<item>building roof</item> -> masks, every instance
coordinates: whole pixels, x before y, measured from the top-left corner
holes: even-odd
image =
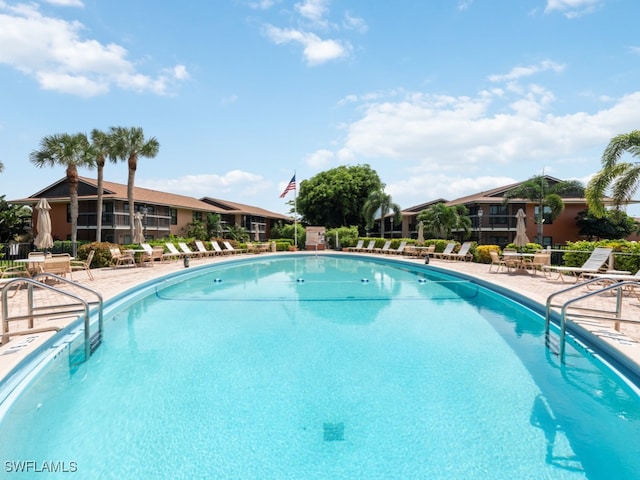
[[[287,220],[291,220],[287,216],[260,208],[228,201],[206,197],[202,199],[134,186],[134,198],[137,203],[147,203],[175,208],[182,208],[191,210],[223,214],[242,214]],[[51,203],[65,203],[69,201],[68,183],[65,177],[24,199],[14,200],[9,203],[34,205],[39,198],[45,197]],[[103,200],[128,200],[127,185],[107,181],[103,181]],[[78,196],[83,200],[97,199],[97,180],[85,177],[79,177]]]

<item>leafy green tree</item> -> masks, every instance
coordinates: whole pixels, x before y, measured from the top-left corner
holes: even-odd
[[[39,167],[48,167],[61,166],[66,167],[66,177],[69,188],[70,200],[71,230],[71,241],[75,248],[77,237],[78,202],[78,167],[95,167],[95,156],[88,139],[84,133],[72,134],[57,134],[44,137],[41,141],[39,150],[35,150],[30,153],[30,162]]]
[[[194,238],[198,240],[206,240],[207,231],[203,222],[199,220],[192,220],[194,221],[188,224],[184,228],[185,236],[188,238]]]
[[[113,145],[113,154],[118,158],[128,163],[128,175],[127,192],[129,208],[130,222],[130,234],[132,239],[134,235],[134,195],[135,175],[139,157],[152,158],[156,157],[159,151],[159,142],[154,136],[149,139],[145,139],[144,133],[142,128],[136,127],[127,128],[119,127],[111,127],[109,135],[112,137]]]
[[[91,143],[95,156],[95,162],[97,169],[97,205],[96,209],[97,213],[96,241],[101,242],[102,219],[103,201],[103,172],[107,157],[114,163],[117,162],[116,154],[113,142],[113,136],[97,129],[93,129],[91,133]]]
[[[5,197],[3,194],[0,198],[0,243],[5,243],[14,239],[18,236],[24,233],[24,219],[31,216],[31,210],[25,206],[11,204],[5,201]]]
[[[562,181],[550,184],[547,176],[534,176],[517,187],[506,192],[504,196],[505,204],[509,199],[518,198],[525,199],[535,203],[539,206],[539,218],[535,219],[538,224],[538,235],[540,242],[542,238],[542,228],[543,224],[542,220],[546,219],[550,222],[554,221],[561,214],[564,209],[563,197],[574,197],[583,198],[585,195],[585,189],[581,182],[574,180],[566,181]]]
[[[312,225],[321,225],[331,228],[343,226],[356,225],[364,232],[365,223],[363,213],[363,208],[367,199],[372,192],[384,190],[384,186],[377,174],[369,165],[360,165],[356,166],[342,166],[322,172],[307,180],[301,182],[297,199],[297,209],[303,218],[303,222]]]
[[[637,226],[635,220],[620,210],[606,211],[603,217],[598,217],[588,210],[579,212],[575,220],[578,227],[580,235],[586,236],[590,242],[595,238],[598,240],[605,239],[624,239],[637,230]]]
[[[4,166],[2,162],[0,160],[0,172],[4,171]]]
[[[221,221],[221,215],[216,213],[207,213],[206,232],[208,238],[217,238],[222,236],[223,231]]]
[[[438,203],[419,213],[416,218],[418,222],[422,221],[427,232],[429,232],[437,238],[447,239],[451,238],[453,230],[461,230],[464,232],[463,237],[468,238],[472,226],[470,218],[468,216],[468,210],[464,205],[448,206],[443,203]]]
[[[366,228],[370,230],[373,226],[375,221],[376,213],[380,212],[381,225],[380,230],[380,236],[384,238],[385,219],[390,212],[393,212],[391,219],[392,226],[395,223],[401,223],[402,220],[401,209],[399,205],[393,202],[392,198],[389,194],[385,194],[382,190],[378,190],[371,193],[363,205],[363,216],[364,214]]]
[[[640,183],[640,163],[627,161],[621,162],[620,159],[624,153],[629,153],[633,157],[640,157],[640,130],[636,130],[626,134],[621,134],[611,139],[602,156],[602,169],[590,181],[587,187],[586,196],[590,211],[597,217],[601,218],[605,215],[605,211],[603,199],[607,190],[612,187],[612,198],[614,206],[617,210],[624,204],[628,203],[636,192]]]
[[[230,225],[227,230],[227,237],[238,242],[245,242],[249,240],[250,236],[244,227],[237,225]]]

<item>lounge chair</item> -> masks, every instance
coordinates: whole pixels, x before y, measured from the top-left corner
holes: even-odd
[[[83,261],[79,260],[71,260],[70,262],[71,272],[78,270],[82,270],[86,272],[89,279],[94,280],[90,267],[93,258],[95,254],[95,250],[91,250],[87,256],[86,260]]]
[[[469,251],[471,246],[471,242],[464,242],[461,246],[458,252],[452,252],[443,256],[444,259],[451,260],[457,260],[468,261],[473,259],[473,254],[469,253]]]
[[[122,266],[133,265],[131,266],[136,267],[135,256],[131,253],[124,253],[117,247],[110,247],[110,253],[112,258],[114,262],[114,267],[116,268]]]
[[[184,257],[186,255],[182,252],[178,251],[174,244],[170,242],[165,242],[166,247],[168,251],[168,252],[163,254],[163,258],[165,258],[171,260],[177,260]]]
[[[390,249],[386,252],[384,253],[392,254],[396,254],[398,255],[402,254],[407,244],[407,242],[406,241],[402,241],[396,249]]]
[[[212,256],[217,254],[218,253],[214,250],[207,250],[203,242],[199,240],[195,240],[196,247],[203,257],[204,256]]]
[[[226,249],[231,253],[245,253],[248,251],[245,249],[239,249],[235,248],[227,241],[223,241],[223,243]]]
[[[454,242],[449,242],[446,246],[444,250],[441,252],[434,252],[433,254],[433,258],[437,258],[442,259],[446,257],[453,252],[454,247],[455,249],[456,243]]]
[[[152,247],[146,243],[142,243],[141,246],[145,251],[142,255],[140,261],[141,264],[146,264],[152,266],[156,260],[163,262],[164,260],[164,251],[163,247],[159,246]]]
[[[391,243],[391,241],[386,241],[382,248],[375,248],[372,250],[376,253],[387,253],[389,250]]]
[[[564,275],[574,275],[576,284],[585,274],[597,273],[602,269],[603,265],[607,262],[612,251],[612,248],[596,247],[592,252],[590,256],[581,267],[573,267],[546,265],[542,267],[544,273],[547,279],[560,279],[564,284]],[[557,274],[556,278],[552,278],[552,274]]]
[[[364,240],[358,240],[357,244],[355,246],[346,248],[349,251],[357,251],[363,248],[364,242]]]
[[[213,248],[216,253],[216,254],[225,255],[230,253],[230,251],[221,248],[217,241],[212,241],[211,243]]]
[[[375,240],[371,240],[366,247],[355,250],[358,252],[373,252],[375,247]]]
[[[185,255],[186,256],[200,258],[202,257],[202,253],[199,251],[192,251],[189,247],[185,242],[178,242],[178,244],[181,250]]]
[[[489,272],[500,272],[501,269],[507,270],[508,273],[512,267],[504,258],[499,255],[497,251],[493,250],[489,251],[491,262],[489,268]]]

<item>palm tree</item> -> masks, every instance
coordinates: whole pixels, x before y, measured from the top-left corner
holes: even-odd
[[[66,167],[66,176],[69,188],[70,200],[71,232],[71,238],[74,256],[76,247],[78,210],[78,167],[94,167],[95,156],[87,137],[84,133],[72,134],[57,134],[45,137],[40,141],[40,150],[35,150],[30,153],[30,162],[39,167],[47,166],[52,167],[59,165]]]
[[[128,162],[128,178],[127,191],[130,220],[130,234],[132,239],[134,234],[134,223],[133,218],[134,212],[134,186],[138,160],[139,157],[153,158],[158,154],[159,148],[159,142],[154,136],[147,140],[144,136],[143,129],[138,127],[124,128],[126,127],[110,127],[110,134],[113,138],[113,152],[116,157]]]
[[[392,197],[381,190],[376,190],[369,195],[363,206],[363,215],[368,229],[371,229],[375,221],[375,216],[378,211],[380,211],[381,226],[380,231],[381,237],[384,238],[385,217],[392,211],[391,224],[400,223],[402,219],[400,206],[392,201]]]
[[[0,160],[0,172],[2,172],[4,170],[4,166],[2,162]]]
[[[457,205],[449,207],[442,203],[438,203],[419,213],[416,217],[418,221],[422,221],[426,230],[434,234],[440,238],[447,239],[451,238],[452,230],[464,230],[464,238],[467,238],[471,230],[471,221],[468,216],[468,209],[463,205]]]
[[[636,130],[626,134],[621,134],[611,139],[602,156],[602,170],[591,179],[587,187],[586,196],[590,212],[598,218],[602,218],[605,213],[603,198],[607,189],[612,185],[612,197],[614,206],[617,210],[622,205],[629,202],[640,184],[640,162],[619,162],[620,158],[625,152],[634,157],[640,156],[640,130]]]
[[[93,129],[91,133],[91,142],[95,155],[95,162],[97,169],[97,204],[96,241],[101,242],[102,215],[103,199],[103,171],[107,157],[114,163],[117,161],[115,155],[112,136],[98,129]]]
[[[575,180],[561,181],[550,186],[547,176],[542,175],[540,176],[535,176],[522,183],[517,187],[506,192],[504,196],[504,203],[513,198],[519,198],[526,199],[537,204],[539,208],[537,223],[538,223],[538,237],[539,243],[542,243],[543,233],[543,220],[547,217],[549,221],[553,221],[558,218],[564,209],[564,204],[562,197],[566,197],[570,196],[574,197],[583,198],[585,194],[585,190],[583,184],[579,181]]]

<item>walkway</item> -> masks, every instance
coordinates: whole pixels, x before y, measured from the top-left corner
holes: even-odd
[[[431,266],[462,273],[491,283],[520,294],[544,306],[548,296],[573,284],[547,280],[542,274],[532,275],[525,273],[489,273],[489,265],[468,262],[432,260]],[[164,263],[156,263],[153,267],[121,268],[116,269],[108,268],[92,270],[96,281],[89,281],[85,272],[75,272],[72,278],[81,284],[98,291],[106,301],[137,285],[157,277],[184,270],[182,260]],[[584,325],[603,341],[625,355],[640,368],[640,323],[636,325],[622,324],[620,333],[614,330],[612,321],[599,324]],[[7,375],[11,369],[46,340],[54,335],[53,331],[14,338],[5,345],[0,346],[0,379]],[[640,317],[640,303],[635,296],[624,298],[624,317]],[[216,256],[200,259],[191,259],[191,266],[221,262],[238,256]],[[591,306],[610,309],[614,298],[610,296],[600,296],[592,300]],[[413,259],[393,255],[393,259],[400,259],[409,263],[424,263],[424,260]],[[11,308],[24,302],[10,302]],[[363,255],[381,256],[373,254],[354,254]],[[268,253],[263,255],[280,255]]]

